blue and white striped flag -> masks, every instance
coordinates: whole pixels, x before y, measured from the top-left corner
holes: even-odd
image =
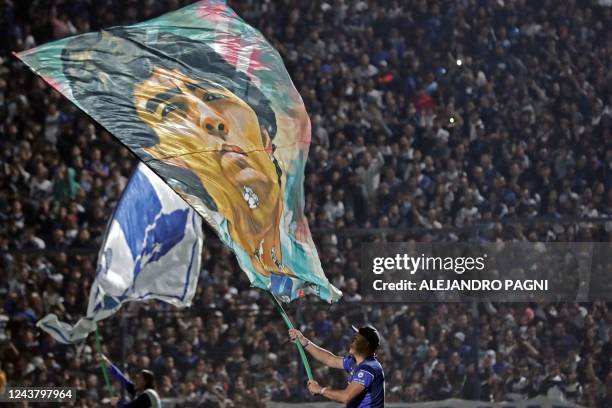
[[[87,315],[79,320],[74,326],[62,322],[53,314],[47,315],[36,324],[61,343],[75,343],[84,340],[96,327],[96,322],[110,316],[118,310],[123,302],[155,299],[164,301],[179,307],[188,307],[195,293],[199,275],[203,237],[200,216],[150,169],[141,163],[130,179],[108,226],[105,239],[99,255],[96,276],[91,288]]]

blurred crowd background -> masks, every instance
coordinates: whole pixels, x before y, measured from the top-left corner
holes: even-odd
[[[350,323],[372,322],[382,332],[383,342],[379,354],[386,371],[387,401],[414,402],[452,397],[498,401],[550,395],[592,407],[612,407],[612,309],[605,301],[585,304],[480,304],[476,310],[468,304],[367,305],[359,303],[359,250],[363,243],[389,241],[610,241],[612,230],[612,151],[612,39],[610,2],[589,0],[476,0],[262,1],[229,1],[236,11],[279,49],[312,119],[313,140],[306,171],[306,211],[327,277],[345,293],[342,303],[331,307],[311,299],[288,308],[310,339],[342,355],[348,348]],[[85,312],[98,249],[109,217],[137,161],[127,150],[9,54],[73,34],[142,21],[191,3],[177,0],[0,0],[0,388],[4,385],[67,385],[79,388],[78,406],[97,407],[108,395],[96,360],[94,338],[81,348],[61,346],[33,326],[47,312],[73,322]],[[182,398],[185,406],[221,407],[262,406],[267,400],[294,401],[308,399],[294,346],[288,342],[285,327],[264,294],[251,288],[229,252],[209,233],[195,306],[181,313],[161,303],[127,306],[123,318],[111,318],[100,327],[105,354],[131,374],[144,367],[154,371],[162,398]],[[343,387],[345,377],[314,364],[316,380],[325,385]]]

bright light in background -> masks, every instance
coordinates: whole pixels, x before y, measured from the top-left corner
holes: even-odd
[[[461,59],[457,59],[456,63],[459,67],[460,66],[462,65],[462,61]]]

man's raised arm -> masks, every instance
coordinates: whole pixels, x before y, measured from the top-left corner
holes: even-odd
[[[300,342],[306,351],[315,358],[315,359],[329,367],[334,368],[343,369],[343,358],[338,356],[323,348],[313,343],[304,336],[299,330],[295,329],[289,329],[289,335],[292,341],[293,341],[297,338]]]

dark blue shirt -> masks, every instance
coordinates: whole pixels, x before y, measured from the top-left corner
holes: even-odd
[[[149,389],[137,396],[136,395],[136,391],[135,384],[126,377],[115,365],[111,364],[110,371],[114,378],[118,380],[126,389],[130,395],[134,399],[128,402],[120,401],[117,406],[119,408],[141,408],[162,407],[156,393],[153,399],[158,401],[153,401],[148,393]]]
[[[346,356],[343,360],[343,367],[349,373],[348,384],[354,382],[365,387],[364,391],[347,404],[347,408],[380,408],[384,407],[384,396],[385,392],[384,373],[380,362],[373,356],[366,358],[361,364],[357,365],[355,358],[351,356]]]

